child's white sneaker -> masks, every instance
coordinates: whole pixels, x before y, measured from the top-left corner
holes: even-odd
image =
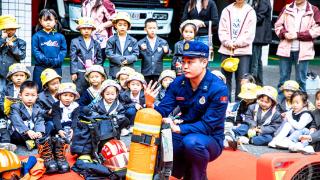
[[[9,151],[13,151],[14,152],[17,148],[18,147],[14,144],[8,143],[0,143],[0,149],[5,149]]]
[[[300,142],[296,143],[295,143],[289,146],[289,151],[292,152],[301,152],[304,148],[302,143]]]
[[[248,138],[244,136],[240,136],[238,140],[238,142],[242,143],[243,144],[249,144],[249,138]]]
[[[307,145],[309,146],[304,147],[302,151],[303,153],[314,154],[315,153],[314,149],[311,145]]]
[[[284,138],[281,140],[277,141],[276,146],[277,148],[284,149],[288,149],[289,147],[290,146],[294,144],[295,143],[288,138]]]
[[[275,148],[276,148],[277,140],[278,139],[273,139],[272,141],[268,143],[268,147]]]
[[[122,136],[127,136],[131,133],[130,132],[128,129],[124,128],[122,130],[121,128],[120,136],[124,137]]]

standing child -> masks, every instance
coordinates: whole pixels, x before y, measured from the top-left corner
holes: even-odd
[[[116,74],[116,78],[121,87],[121,91],[119,92],[122,92],[128,89],[127,84],[126,86],[126,82],[130,75],[131,74],[135,73],[135,70],[132,68],[128,67],[124,66],[126,67],[122,67],[118,73]]]
[[[137,42],[138,41],[127,33],[131,26],[129,13],[123,12],[118,12],[116,16],[112,21],[117,32],[118,33],[108,39],[106,50],[106,54],[110,61],[110,67],[109,74],[114,80],[115,78],[117,73],[120,69],[120,68],[124,66],[128,66],[132,68],[134,67],[134,62],[137,61],[137,58],[139,54],[139,50]]]
[[[299,135],[308,135],[310,126],[313,119],[311,112],[308,109],[308,96],[305,92],[297,91],[293,93],[291,97],[291,101],[292,109],[286,112],[285,116],[284,121],[281,126],[278,133],[268,145],[269,146],[274,148],[277,147],[286,149],[291,145],[294,140],[294,142],[298,141]]]
[[[150,18],[145,21],[145,26],[144,30],[147,32],[147,36],[139,41],[138,45],[140,49],[140,55],[142,59],[141,73],[143,74],[148,84],[151,79],[153,82],[158,81],[159,76],[163,69],[163,59],[164,55],[169,53],[169,50],[167,41],[157,36],[157,32],[158,28],[157,21],[154,19]]]
[[[164,70],[161,74],[158,81],[161,84],[161,88],[158,95],[156,99],[156,104],[159,104],[162,99],[164,98],[165,94],[165,93],[171,82],[173,82],[176,77],[176,75],[174,71],[172,70]]]
[[[255,78],[251,75],[251,74],[247,73],[245,74],[241,77],[240,84],[241,86],[246,83],[251,83],[256,84]]]
[[[54,129],[54,127],[52,118],[52,107],[54,103],[58,101],[58,100],[55,96],[58,91],[59,86],[61,82],[62,77],[57,74],[53,69],[48,68],[44,70],[41,74],[40,78],[42,83],[43,91],[39,95],[38,102],[37,102],[41,108],[45,111],[44,118],[46,126],[46,136],[51,135]]]
[[[113,80],[106,80],[103,84],[101,89],[101,93],[100,94],[102,98],[99,102],[94,105],[92,109],[92,115],[102,115],[111,116],[115,118],[116,118],[117,123],[118,127],[117,130],[121,136],[125,136],[129,134],[129,132],[126,128],[130,125],[130,121],[128,119],[125,115],[125,110],[123,106],[120,102],[118,98],[119,97],[119,93],[121,89],[120,85]],[[105,142],[99,144],[105,145]]]
[[[0,91],[4,90],[6,85],[6,78],[8,71],[9,66],[13,64],[14,63],[18,63],[26,57],[26,42],[16,36],[16,30],[21,27],[17,24],[15,16],[9,15],[2,15],[4,16],[0,16],[0,23],[1,25],[0,30],[2,30],[2,32],[0,40],[0,63],[2,67],[1,66],[0,77]]]
[[[73,129],[75,128],[78,121],[79,111],[79,106],[77,102],[75,102],[80,96],[76,89],[75,84],[71,83],[62,83],[59,87],[58,91],[55,96],[59,101],[53,104],[52,109],[52,115],[55,128],[57,134],[55,142],[55,157],[57,161],[58,168],[60,173],[64,173],[69,171],[70,169],[69,165],[65,158],[66,148],[70,142],[73,135]]]
[[[75,83],[77,87],[77,91],[81,94],[88,88],[88,84],[85,79],[84,75],[87,68],[89,68],[94,64],[103,65],[102,52],[99,43],[91,37],[92,32],[95,28],[94,24],[93,19],[87,17],[83,17],[78,20],[78,25],[77,30],[79,30],[82,36],[75,38],[71,41],[70,50],[70,56],[71,62],[70,67],[71,79]]]
[[[181,34],[182,34],[183,40],[181,40],[176,43],[175,42],[174,54],[181,54],[183,51],[183,46],[186,40],[187,41],[193,41],[198,31],[198,26],[191,20],[186,20],[181,24],[179,29]],[[175,70],[177,76],[183,75],[182,74],[182,66],[181,61],[182,63],[182,57],[174,56],[172,60],[171,70]]]
[[[58,32],[61,28],[61,26],[57,19],[59,19],[55,11],[51,9],[43,9],[39,15],[39,23],[37,26],[36,30],[40,30],[34,34],[32,38],[32,53],[34,57],[35,61],[35,65],[33,73],[33,81],[37,83],[40,91],[42,86],[41,85],[40,76],[43,71],[47,68],[51,68],[55,70],[61,77],[62,71],[61,67],[67,52],[67,46],[66,41],[64,36]]]
[[[236,135],[242,136],[247,135],[250,139],[250,143],[257,145],[267,145],[272,139],[275,133],[279,127],[281,123],[281,119],[280,114],[276,109],[277,99],[277,94],[278,94],[276,89],[270,86],[265,86],[257,93],[257,103],[250,105],[245,115],[244,123],[240,126],[233,130]],[[249,143],[249,138],[248,141]]]
[[[102,66],[98,65],[93,65],[93,66],[87,69],[85,75],[85,79],[89,82],[90,86],[90,87],[85,90],[81,95],[79,103],[80,107],[91,105],[91,106],[102,98],[100,96],[101,86],[102,84],[107,77]]]
[[[129,89],[120,94],[120,100],[123,104],[126,110],[126,117],[130,119],[130,124],[133,125],[135,116],[137,111],[145,107],[145,99],[144,95],[143,86],[147,84],[142,74],[135,72],[135,73],[130,75],[126,83]],[[130,130],[131,131],[132,127]]]

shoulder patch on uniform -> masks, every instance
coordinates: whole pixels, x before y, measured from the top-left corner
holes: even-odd
[[[226,96],[221,96],[220,98],[220,102],[223,103],[228,103],[228,97]]]
[[[202,96],[199,100],[199,104],[203,105],[204,104],[206,103],[206,100],[204,96]]]

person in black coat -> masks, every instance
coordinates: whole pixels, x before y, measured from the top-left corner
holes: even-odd
[[[255,77],[257,85],[263,86],[263,78],[262,59],[261,61],[262,53],[262,47],[271,43],[272,39],[272,23],[271,25],[272,8],[270,2],[270,0],[253,0],[253,2],[252,6],[256,12],[257,20],[255,39],[254,38],[251,65],[251,74]]]
[[[214,0],[199,0],[189,0],[185,6],[182,18],[181,17],[181,22],[184,22],[185,20],[192,19],[201,20],[198,23],[199,30],[198,33],[198,38],[195,39],[201,41],[204,43],[208,45],[208,33],[209,21],[212,21],[212,29],[216,28],[219,22],[218,12],[216,4]]]
[[[77,90],[81,95],[89,86],[84,76],[87,68],[91,67],[93,64],[97,64],[103,66],[104,59],[102,59],[102,51],[99,43],[90,36],[95,27],[92,19],[85,17],[87,18],[79,18],[79,24],[77,28],[81,33],[79,37],[72,39],[70,47],[70,57],[71,61],[70,68],[71,78],[75,83],[77,87]]]

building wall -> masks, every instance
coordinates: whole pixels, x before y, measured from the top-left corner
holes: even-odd
[[[9,14],[14,15],[17,19],[18,24],[22,27],[21,28],[17,30],[17,31],[16,35],[27,42],[26,57],[26,59],[22,62],[29,66],[31,66],[31,45],[32,27],[31,23],[32,18],[31,17],[31,0],[0,0],[1,5],[0,12],[1,15]]]

